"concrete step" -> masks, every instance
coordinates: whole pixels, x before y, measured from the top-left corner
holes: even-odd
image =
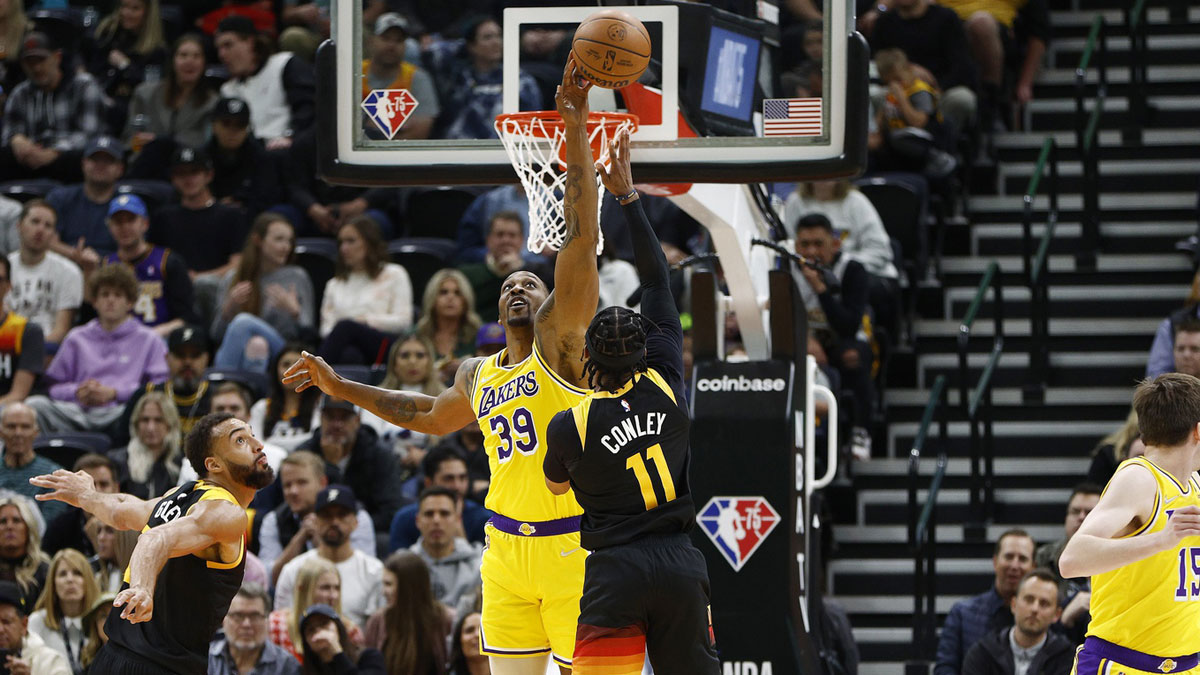
[[[1130,253],[1168,253],[1174,250],[1174,243],[1197,232],[1197,224],[1193,221],[1163,221],[1159,222],[1123,222],[1101,223],[1100,231],[1102,239],[1114,248]],[[1023,225],[1016,223],[996,223],[992,224],[976,224],[970,228],[970,255],[977,257],[1020,254],[1023,249]],[[1075,222],[1059,222],[1055,228],[1054,237],[1050,245],[1050,254],[1070,254],[1077,250],[1082,236],[1082,224]],[[1035,224],[1031,224],[1032,250],[1036,251],[1045,232],[1044,218],[1044,214],[1034,213]]]

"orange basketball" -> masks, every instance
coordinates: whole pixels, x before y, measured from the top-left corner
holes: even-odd
[[[624,87],[636,81],[647,67],[651,53],[651,43],[648,32],[641,21],[627,13],[616,9],[609,9],[594,13],[586,18],[578,27],[573,38],[572,51],[582,76],[600,87],[614,89]]]

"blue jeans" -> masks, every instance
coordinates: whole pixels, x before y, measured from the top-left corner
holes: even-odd
[[[259,317],[249,313],[243,312],[235,316],[226,329],[223,340],[215,355],[213,367],[236,369],[265,373],[271,360],[284,348],[285,340],[275,328]],[[269,344],[269,355],[267,359],[248,359],[245,353],[247,343],[255,336],[263,337]]]

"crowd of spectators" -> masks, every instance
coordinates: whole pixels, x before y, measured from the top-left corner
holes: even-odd
[[[441,271],[419,274],[388,256],[388,241],[413,233],[408,210],[423,198],[420,189],[335,187],[317,177],[314,52],[331,28],[328,1],[161,3],[157,0],[116,0],[83,21],[75,10],[27,15],[21,2],[0,3],[0,180],[28,182],[20,201],[0,196],[0,436],[3,443],[0,557],[0,580],[0,647],[80,673],[97,649],[99,609],[117,587],[134,540],[56,502],[33,502],[27,477],[59,467],[38,451],[46,434],[90,433],[91,450],[53,455],[107,488],[151,497],[196,476],[180,452],[181,438],[208,411],[228,411],[251,424],[279,477],[253,503],[247,583],[235,600],[210,656],[210,672],[348,672],[479,672],[478,573],[489,471],[481,434],[474,424],[441,438],[402,430],[346,402],[284,389],[278,375],[306,349],[385,388],[440,394],[464,357],[496,353],[505,342],[495,307],[502,278],[522,268],[552,284],[553,251],[524,251],[529,207],[521,187],[479,188],[443,228],[457,250]],[[960,139],[1012,117],[1007,105],[1026,103],[1048,35],[1041,0],[1008,12],[1008,2],[891,0],[863,15],[879,73],[872,117],[872,170],[913,171],[939,189],[961,164]],[[849,416],[854,456],[869,458],[881,342],[898,333],[900,262],[878,211],[846,180],[796,185],[782,213],[791,247],[820,265],[796,270],[823,378],[854,394]],[[434,3],[364,1],[363,89],[407,88],[420,102],[398,138],[490,138],[501,101],[502,33],[497,3],[469,3],[474,15]],[[822,90],[820,10],[806,0],[794,0],[784,13],[784,95]],[[520,108],[550,109],[567,46],[563,31],[532,29],[521,35]],[[623,304],[638,284],[624,221],[605,208],[601,218],[608,246],[601,263],[605,304]],[[710,250],[705,230],[666,200],[644,198],[670,262]],[[332,239],[332,278],[297,259],[297,240],[313,237]],[[10,609],[29,620],[29,632],[7,630]]]

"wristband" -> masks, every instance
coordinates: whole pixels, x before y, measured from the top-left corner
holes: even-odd
[[[637,189],[635,188],[628,194],[617,198],[618,203],[621,205],[626,205],[631,202],[639,196]]]

